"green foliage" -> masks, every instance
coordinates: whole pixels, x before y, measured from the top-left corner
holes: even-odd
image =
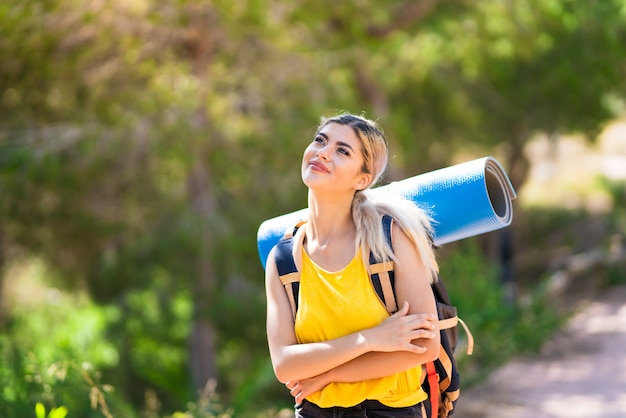
[[[606,246],[607,253],[613,258],[604,271],[605,281],[608,286],[626,283],[626,260],[624,260],[622,255],[624,250],[626,239],[626,213],[624,209],[626,206],[626,181],[622,180],[611,180],[605,177],[600,177],[598,182],[601,189],[607,191],[612,200],[613,205],[613,209],[608,217],[607,224],[608,231],[611,231]]]
[[[537,132],[593,132],[624,106],[625,9],[623,0],[589,2],[549,0],[459,2],[327,1],[235,1],[169,0],[158,2],[13,0],[0,4],[0,262],[0,271],[20,257],[43,259],[48,283],[61,303],[30,305],[23,298],[0,317],[0,324],[7,324],[0,339],[2,395],[11,409],[6,416],[28,416],[42,391],[38,382],[20,380],[31,367],[39,378],[53,379],[45,371],[58,361],[92,364],[118,391],[107,395],[112,409],[130,417],[145,406],[147,393],[154,393],[163,412],[176,410],[195,397],[189,374],[188,340],[194,319],[208,320],[216,331],[218,353],[210,353],[219,370],[221,400],[243,410],[247,399],[253,408],[285,397],[272,382],[264,333],[263,273],[256,250],[256,228],[265,219],[304,207],[307,195],[299,176],[299,160],[320,116],[347,110],[379,118],[390,139],[392,158],[388,181],[437,168],[466,155],[502,153],[517,179],[525,173],[518,174],[524,141]],[[486,330],[503,333],[499,315],[523,325],[543,309],[540,296],[523,313],[504,311],[490,281],[470,280],[480,303],[462,309],[483,314],[470,319]],[[49,395],[75,413],[85,412],[84,379],[75,367],[65,380],[48,381]],[[473,255],[452,273],[493,277]],[[553,218],[538,218],[543,229],[528,240],[539,243],[554,226]],[[78,292],[78,300],[63,299]]]
[[[227,418],[233,415],[233,411],[223,406],[215,389],[215,382],[210,381],[199,395],[197,401],[188,403],[185,411],[178,411],[166,417],[168,418]]]
[[[562,324],[563,318],[551,303],[541,286],[522,299],[518,305],[506,302],[504,285],[498,281],[497,272],[483,257],[479,251],[475,241],[470,239],[456,245],[451,253],[441,263],[441,276],[448,291],[453,305],[457,306],[459,317],[465,321],[474,336],[475,342],[474,352],[471,357],[465,355],[464,331],[459,327],[459,345],[456,350],[464,385],[470,385],[485,377],[491,371],[512,357],[518,355],[536,353],[542,345]]]
[[[612,223],[611,227],[614,228],[616,234],[621,234],[622,236],[626,236],[626,212],[622,209],[626,207],[626,180],[611,180],[605,177],[602,177],[597,180],[601,189],[607,191],[612,201],[612,206],[613,210],[611,214]]]
[[[119,356],[117,348],[105,337],[104,332],[113,313],[93,304],[83,295],[70,295],[48,287],[43,280],[45,270],[41,263],[33,262],[30,268],[34,273],[20,277],[19,289],[29,292],[29,302],[14,310],[10,326],[0,338],[0,360],[5,367],[0,368],[0,381],[4,389],[0,394],[0,416],[30,416],[35,401],[51,406],[55,412],[49,416],[60,416],[64,408],[85,417],[102,417],[101,411],[105,410],[104,393],[111,392],[111,386],[100,383],[101,375],[96,369],[114,367],[118,364]],[[128,409],[119,399],[112,399],[113,404],[122,404],[121,412]]]
[[[607,286],[620,285],[626,284],[626,276],[624,273],[626,270],[626,262],[622,261],[621,262],[609,265],[604,273],[605,277],[605,282]]]
[[[145,388],[135,389],[137,382],[141,382],[149,388],[155,390],[164,406],[183,404],[193,398],[188,375],[187,344],[192,310],[191,297],[187,291],[176,295],[168,295],[166,283],[160,282],[162,287],[157,286],[131,292],[126,295],[124,311],[111,326],[111,332],[124,340],[118,343],[127,345],[129,351],[122,361],[123,365],[133,371],[130,376],[121,375],[112,370],[108,373],[117,388],[122,389],[136,401],[140,401],[145,395]]]
[[[576,245],[582,241],[578,238],[576,226],[588,218],[589,214],[583,209],[547,208],[529,208],[524,210],[525,224],[529,227],[523,232],[530,246],[540,246],[547,247],[561,245]],[[549,234],[546,240],[546,233],[550,233]]]
[[[65,418],[68,412],[66,408],[62,406],[57,408],[52,408],[49,413],[46,417],[46,412],[45,407],[42,403],[37,403],[35,409],[36,414],[36,418],[60,418]]]

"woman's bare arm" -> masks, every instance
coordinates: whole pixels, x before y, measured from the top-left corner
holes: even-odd
[[[320,375],[358,358],[369,352],[391,352],[404,351],[417,354],[424,352],[424,348],[410,342],[428,339],[430,332],[424,329],[430,328],[429,321],[420,315],[410,315],[408,307],[390,317],[378,326],[325,342],[302,344],[297,343],[291,310],[285,290],[279,279],[274,260],[274,256],[272,252],[268,258],[266,271],[267,315],[267,332],[270,355],[276,376],[282,382],[301,380]]]
[[[431,335],[427,338],[413,339],[413,344],[427,348],[422,352],[397,351],[393,352],[368,352],[310,379],[289,382],[288,385],[297,402],[312,393],[321,389],[331,382],[354,382],[391,375],[434,360],[439,356],[440,335],[438,331],[435,299],[425,270],[422,264],[417,250],[408,237],[398,226],[394,225],[394,252],[398,260],[394,268],[396,297],[399,307],[408,304],[408,314],[420,315],[425,319],[429,319],[430,328],[425,326],[424,331],[428,330]]]

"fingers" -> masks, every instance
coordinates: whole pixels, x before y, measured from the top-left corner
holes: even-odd
[[[427,351],[426,347],[419,343],[423,343],[425,339],[430,340],[436,338],[436,324],[437,319],[435,315],[429,314],[414,314],[412,315],[408,315],[404,318],[410,319],[408,325],[411,330],[406,336],[408,341],[404,348],[404,350],[416,353],[423,353]]]
[[[409,310],[409,306],[408,301],[404,301],[404,303],[402,307],[391,316],[394,317],[398,317],[405,316],[408,314]]]
[[[293,395],[296,390],[298,386],[297,381],[296,382],[292,382],[291,381],[284,383],[288,390],[289,389],[291,394]]]
[[[409,336],[408,336],[411,341],[417,339],[431,339],[435,338],[436,335],[434,331],[429,329],[419,328],[420,329],[415,329],[411,332]]]
[[[295,398],[300,391],[298,388],[298,386],[297,382],[286,382],[285,385],[289,390],[291,395]]]
[[[437,318],[429,314],[415,314],[413,315],[409,315],[410,319],[410,325],[412,329],[435,330],[437,325]]]
[[[408,332],[422,330],[430,331],[434,331],[437,326],[437,321],[436,317],[430,314],[412,314],[396,317],[390,317],[388,322],[396,324],[401,328]]]
[[[388,351],[403,350],[422,352],[424,348],[416,348],[415,342],[419,342],[420,339],[432,339],[436,337],[437,319],[437,315],[430,313],[421,313],[409,314],[409,305],[408,301],[404,301],[401,308],[395,313],[369,332],[368,335],[374,347],[373,351]]]
[[[404,301],[402,307],[391,316],[391,318],[408,317],[411,319],[415,319],[427,321],[431,323],[426,326],[434,330],[435,326],[435,322],[438,320],[437,315],[428,313],[421,313],[409,314],[409,305],[408,301]]]
[[[290,391],[291,396],[294,397],[296,404],[300,404],[303,400],[304,398],[304,394],[297,381],[295,382],[286,382],[285,385]]]
[[[408,344],[405,348],[404,352],[405,351],[408,351],[414,353],[419,354],[423,353],[427,351],[427,348],[423,346],[412,344]]]
[[[420,354],[425,352],[428,350],[426,346],[420,344],[426,339],[430,340],[435,338],[435,333],[430,331],[422,330],[417,330],[412,334],[412,338],[410,342],[405,345],[403,349],[411,352]]]

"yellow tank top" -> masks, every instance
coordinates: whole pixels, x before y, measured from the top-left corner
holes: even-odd
[[[345,268],[337,272],[329,272],[316,265],[303,249],[299,297],[299,305],[295,323],[295,332],[299,343],[319,342],[340,337],[357,331],[375,326],[388,317],[388,313],[379,300],[372,286],[360,251]],[[421,388],[421,366],[403,372],[382,378],[374,379],[353,383],[333,383],[306,398],[322,408],[336,406],[347,407],[356,405],[366,400],[377,400],[390,407],[404,407],[414,405],[426,399],[427,395]]]

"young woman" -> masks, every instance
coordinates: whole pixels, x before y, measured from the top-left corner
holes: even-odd
[[[421,402],[428,397],[420,388],[423,377],[422,365],[437,358],[440,349],[435,300],[430,285],[436,277],[437,266],[429,238],[431,231],[429,218],[411,202],[389,196],[378,202],[367,189],[376,184],[386,167],[388,154],[386,137],[375,122],[355,115],[342,114],[323,121],[303,156],[301,171],[303,182],[308,188],[309,219],[300,229],[303,236],[299,305],[294,322],[287,294],[279,278],[272,250],[266,263],[267,332],[270,355],[276,376],[288,388],[296,403],[296,417],[358,416],[363,417],[421,417]],[[398,311],[390,316],[373,289],[365,264],[370,251],[379,259],[394,259],[395,289]],[[392,250],[386,242],[381,220],[384,213],[392,216]]]

